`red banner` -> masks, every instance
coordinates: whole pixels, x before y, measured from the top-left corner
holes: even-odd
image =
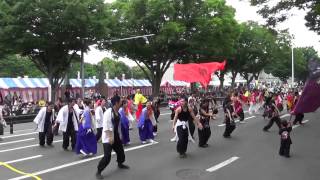
[[[191,83],[196,82],[200,82],[203,87],[207,87],[207,86],[210,82],[212,73],[213,73],[219,70],[223,70],[225,69],[226,61],[225,61],[221,63],[217,62],[207,63],[195,64],[197,63],[184,64],[175,64],[174,67],[174,79]]]

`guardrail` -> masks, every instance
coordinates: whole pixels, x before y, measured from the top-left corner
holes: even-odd
[[[10,116],[4,117],[5,120],[10,127],[10,134],[13,134],[13,124],[17,124],[31,122],[33,121],[37,114],[30,114],[26,115],[12,116]],[[0,125],[0,134],[3,134],[3,127],[4,126]]]

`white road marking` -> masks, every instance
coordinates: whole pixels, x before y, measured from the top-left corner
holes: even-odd
[[[239,157],[233,157],[229,159],[214,166],[207,169],[205,170],[209,172],[213,172],[225,166],[226,166],[239,159]]]
[[[3,163],[10,164],[24,161],[38,158],[43,157],[43,155],[35,155],[37,156],[33,156],[20,159],[9,161]]]
[[[292,128],[294,129],[302,125],[299,125],[301,124],[297,125],[294,125]],[[302,121],[302,123],[306,123],[310,121],[309,120],[306,120]]]
[[[12,144],[22,142],[35,140],[35,138],[27,138],[29,139],[24,139],[20,140],[7,142],[1,143],[0,142],[0,146],[3,145]]]
[[[24,146],[10,149],[0,150],[0,153],[13,151],[22,149],[26,149],[27,148],[39,146],[39,144],[34,144],[32,145]],[[61,141],[63,140],[56,140],[58,141],[53,141],[53,143],[63,142]]]
[[[280,117],[280,118],[284,118],[290,116],[290,114],[285,114],[281,116]]]
[[[2,139],[5,139],[15,137],[27,136],[28,135],[36,134],[39,132],[32,132],[30,133],[19,134],[15,135],[3,136]]]
[[[73,162],[65,164],[51,168],[36,172],[30,174],[37,175],[35,176],[39,175],[55,171],[65,168],[88,162],[98,159],[102,158],[103,156],[104,155],[99,155],[101,156],[98,156],[86,159]],[[159,142],[154,141],[156,142],[148,144],[140,145],[135,147],[129,148],[124,150],[125,152],[134,150],[139,149],[156,144]],[[29,176],[21,176],[19,177],[18,177],[10,179],[8,180],[19,180],[29,178]],[[116,154],[113,151],[112,155]]]
[[[164,114],[160,114],[160,116],[169,115],[171,115],[171,113],[162,113]]]
[[[244,119],[245,120],[251,119],[256,117],[255,116],[251,116]],[[223,127],[227,124],[224,123],[217,126],[222,127]],[[236,123],[240,121],[238,120],[235,121]]]
[[[32,131],[36,128],[31,128],[33,129],[29,129],[17,130],[12,133],[23,132],[28,131]],[[5,132],[5,134],[10,134],[10,132]]]

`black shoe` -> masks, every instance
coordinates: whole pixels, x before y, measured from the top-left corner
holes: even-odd
[[[118,168],[123,169],[130,169],[130,167],[126,165],[122,164],[118,164]]]
[[[100,174],[102,173],[97,172],[95,176],[96,176],[96,178],[100,180],[104,179],[102,175]]]
[[[268,132],[268,129],[263,128],[264,133],[265,132]]]
[[[290,158],[292,156],[288,155],[285,155],[286,158]]]
[[[188,156],[184,153],[182,154],[180,154],[179,157],[182,158],[186,158]]]
[[[63,148],[64,151],[68,151],[68,148]]]
[[[44,148],[46,146],[43,144],[38,145],[42,148]]]
[[[206,148],[210,145],[206,144],[203,144],[205,145],[200,145],[198,146],[202,148]]]

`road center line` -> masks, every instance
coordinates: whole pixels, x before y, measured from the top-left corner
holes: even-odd
[[[30,133],[19,134],[15,135],[3,136],[2,139],[5,139],[15,137],[25,136],[39,133],[37,132],[32,132]]]
[[[5,162],[6,164],[10,164],[24,161],[38,158],[43,157],[43,155],[35,155],[37,156],[33,156],[19,159]]]
[[[39,146],[39,144],[34,144],[32,145],[24,146],[10,149],[0,150],[0,153],[14,151],[15,150],[26,149],[27,148]],[[58,141],[53,141],[53,143],[63,142],[61,141],[63,140],[56,140]]]
[[[299,125],[301,124],[297,125],[294,125],[292,128],[294,129],[302,125]],[[306,120],[302,121],[302,123],[306,123],[310,121],[309,120]]]
[[[0,142],[0,146],[3,145],[12,144],[22,142],[35,140],[35,138],[27,138],[29,139],[24,139],[20,140],[7,142],[1,143]]]
[[[77,161],[70,163],[64,164],[60,166],[52,167],[54,168],[47,169],[40,171],[32,173],[30,174],[37,175],[35,176],[39,175],[55,171],[65,168],[88,162],[98,159],[102,158],[103,156],[104,155],[99,155],[101,156],[98,156],[82,160]],[[125,152],[134,150],[139,149],[153,145],[159,143],[155,141],[154,143],[147,144],[141,145],[134,147],[128,148],[124,150]],[[10,179],[8,180],[19,180],[28,178],[28,176],[21,176],[19,177],[18,177]],[[112,155],[116,154],[113,151]]]
[[[251,119],[257,117],[255,116],[251,116],[244,119],[245,120]],[[223,127],[227,124],[224,123],[217,126],[222,127]],[[236,123],[240,121],[238,120],[235,121]]]
[[[225,166],[226,166],[239,159],[239,157],[231,157],[231,158],[214,166],[207,169],[206,170],[206,171],[211,172],[213,172]]]

